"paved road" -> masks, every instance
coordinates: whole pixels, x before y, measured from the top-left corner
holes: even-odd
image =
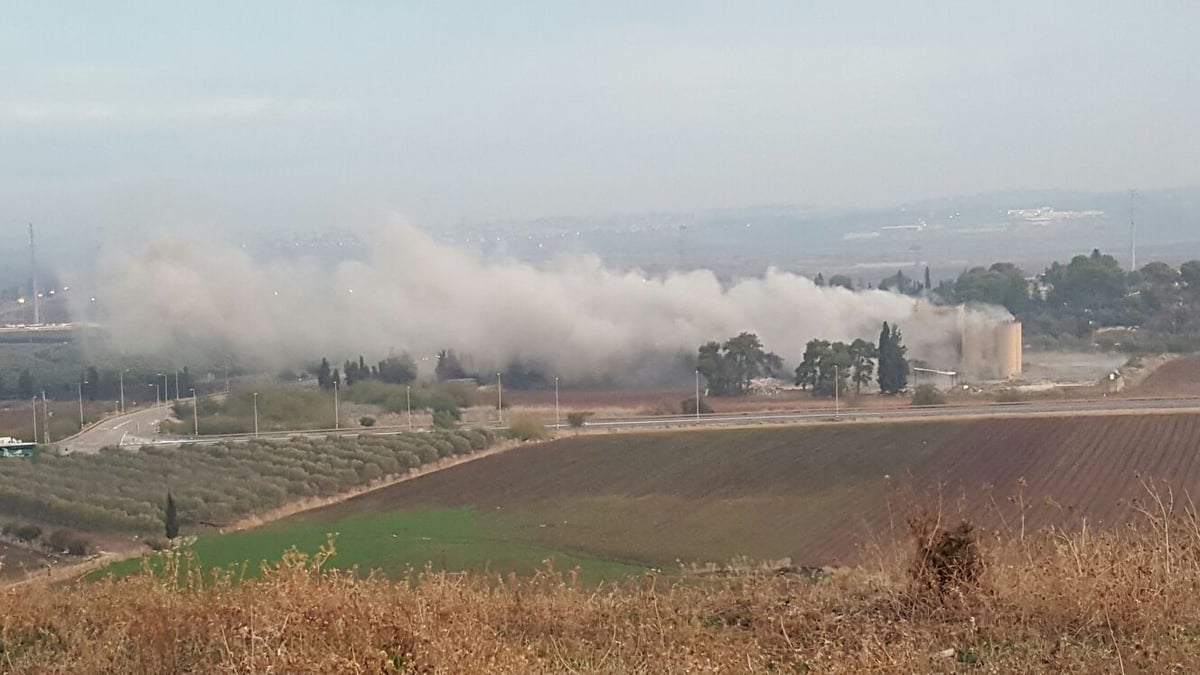
[[[142,409],[136,409],[124,415],[108,418],[72,437],[56,442],[54,446],[76,452],[93,453],[106,446],[137,445],[153,443],[158,436],[158,424],[170,415],[170,409],[165,406],[150,406]]]
[[[585,424],[588,429],[627,430],[700,426],[730,426],[755,424],[894,419],[1009,417],[1032,415],[1056,415],[1154,413],[1200,413],[1200,398],[1115,399],[1034,402],[953,406],[848,409],[842,408],[835,413],[834,409],[730,414],[688,415],[591,419]],[[169,408],[159,406],[108,419],[76,436],[56,444],[76,452],[96,452],[102,447],[114,445],[135,447],[150,444],[210,443],[226,440],[243,440],[254,438],[254,434],[235,434],[220,436],[206,436],[200,439],[160,437],[156,432],[157,426],[169,413]],[[259,438],[278,439],[294,437],[320,438],[330,435],[393,435],[407,431],[407,427],[376,427],[369,430],[355,427],[351,429],[261,433]]]

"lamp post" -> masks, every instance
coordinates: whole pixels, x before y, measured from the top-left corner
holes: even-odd
[[[32,439],[34,443],[37,443],[38,435],[38,424],[37,419],[38,415],[37,410],[37,398],[35,395],[32,399],[33,407],[33,432]]]
[[[50,443],[49,422],[50,413],[48,409],[47,401],[44,389],[41,393],[41,395],[43,406],[43,433],[44,443],[48,445]]]
[[[334,386],[335,430],[340,429],[339,406],[339,384],[337,380],[333,382]]]
[[[193,406],[194,428],[194,436],[198,437],[198,403],[195,388],[190,388],[190,390]]]
[[[406,400],[407,412],[408,428],[411,432],[413,428],[412,422],[411,399],[411,385],[406,385]]]
[[[179,370],[175,370],[175,400],[178,400],[180,396],[179,381]]]
[[[82,384],[87,383],[86,380],[77,383],[80,424],[80,429],[82,430],[85,423],[82,396]]]
[[[695,371],[695,419],[697,423],[699,423],[700,417],[700,402],[699,373],[698,368]]]
[[[257,402],[258,396],[258,392],[253,392],[253,403],[254,425],[254,436],[257,438],[259,434],[258,413]]]
[[[557,431],[560,427],[559,388],[559,377],[555,377],[555,428]]]
[[[501,373],[497,372],[497,401],[498,423],[502,425],[503,424],[502,401],[502,382]]]
[[[122,369],[119,374],[120,408],[120,413],[123,414],[126,412],[124,382],[124,374],[129,369]]]
[[[839,366],[835,365],[834,367],[835,371],[835,379],[834,383],[835,393],[835,419],[838,419],[840,411],[840,377]]]

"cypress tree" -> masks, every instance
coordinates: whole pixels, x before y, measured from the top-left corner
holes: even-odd
[[[178,536],[179,532],[176,506],[170,491],[168,491],[164,517],[165,533],[167,539],[172,540]]]

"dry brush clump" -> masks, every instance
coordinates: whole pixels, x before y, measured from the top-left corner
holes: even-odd
[[[292,551],[258,579],[242,581],[237,571],[203,574],[187,554],[169,553],[162,573],[56,588],[19,588],[0,594],[0,658],[6,672],[808,672],[942,672],[971,669],[987,672],[1193,672],[1200,662],[1200,522],[1193,508],[1153,492],[1143,507],[1145,519],[1129,529],[1107,532],[1050,530],[985,546],[959,525],[918,529],[909,566],[923,559],[947,562],[947,569],[972,571],[951,581],[918,584],[906,565],[838,572],[814,581],[809,576],[749,573],[705,580],[644,576],[620,584],[588,587],[548,566],[530,579],[416,571],[399,581],[325,569],[333,544],[312,558]]]

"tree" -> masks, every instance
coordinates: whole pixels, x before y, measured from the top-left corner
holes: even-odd
[[[782,360],[778,355],[766,351],[756,334],[744,332],[722,344],[712,341],[699,347],[696,368],[707,380],[709,393],[713,395],[739,395],[747,392],[751,379],[774,375],[782,366]]]
[[[437,356],[437,362],[435,368],[435,375],[438,380],[443,382],[448,380],[465,378],[467,375],[457,354],[452,350],[441,350]]]
[[[98,370],[95,366],[88,366],[85,372],[85,377],[82,385],[82,394],[88,397],[89,401],[95,401],[98,395],[100,384],[100,378]]]
[[[878,382],[882,393],[892,395],[899,393],[907,387],[908,365],[905,355],[907,349],[902,343],[902,337],[898,326],[890,326],[884,321],[880,335],[878,353]]]
[[[849,350],[852,362],[852,380],[855,385],[855,394],[861,393],[861,387],[865,384],[869,384],[873,377],[875,368],[875,359],[877,355],[876,345],[871,342],[858,338],[851,343]]]
[[[17,383],[17,389],[21,398],[32,398],[35,394],[35,387],[33,377],[28,369],[23,369],[19,375]]]
[[[1195,292],[1200,291],[1200,261],[1194,260],[1183,263],[1180,267],[1179,270],[1182,281],[1190,291]]]
[[[853,280],[849,276],[838,274],[833,276],[829,279],[828,284],[831,287],[842,287],[853,291],[855,287]]]
[[[823,287],[826,286],[826,281],[822,273],[818,273],[813,280],[814,284],[819,287]]]
[[[414,381],[417,375],[417,368],[415,362],[409,354],[403,353],[397,356],[391,355],[378,363],[378,379],[385,382],[395,384],[408,384]]]
[[[929,266],[926,266],[924,272],[924,289],[927,293],[932,290],[932,286],[930,270]]]
[[[330,379],[332,388],[336,388],[341,386],[341,376],[338,369],[334,369]]]
[[[168,490],[164,516],[165,534],[168,540],[173,540],[178,536],[179,532],[176,505],[172,493]]]
[[[795,384],[804,388],[815,387],[818,380],[818,365],[822,354],[830,348],[830,343],[824,340],[812,339],[806,344],[806,348],[800,364],[795,370]]]
[[[879,289],[893,291],[901,294],[910,295],[914,293],[916,288],[912,280],[904,274],[902,270],[898,270],[896,274],[880,281],[879,285]]]
[[[317,369],[317,381],[320,388],[325,389],[332,388],[331,370],[330,365],[327,359],[323,357]]]

